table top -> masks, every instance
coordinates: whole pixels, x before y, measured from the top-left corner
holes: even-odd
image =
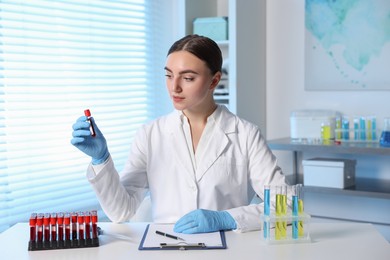
[[[247,260],[254,259],[333,259],[365,259],[386,260],[390,259],[390,245],[371,224],[359,223],[310,223],[310,236],[312,241],[309,243],[269,245],[261,239],[261,231],[242,233],[232,231],[226,232],[226,240],[228,249],[206,250],[168,251],[139,251],[138,247],[147,223],[131,223],[119,224],[100,222],[99,227],[103,229],[103,234],[99,236],[100,246],[93,248],[34,251],[28,251],[29,228],[27,223],[19,223],[0,234],[0,258],[5,260],[12,259],[94,259],[130,259],[134,260],[165,259],[173,260],[178,259],[194,259],[198,260],[202,257],[206,259],[243,259]]]

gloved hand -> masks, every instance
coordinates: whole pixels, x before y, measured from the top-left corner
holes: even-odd
[[[92,137],[90,130],[90,123],[86,120],[89,119],[85,116],[81,116],[76,122],[73,126],[73,138],[71,139],[71,143],[80,150],[86,154],[92,157],[92,164],[96,165],[104,162],[109,156],[109,154],[106,141],[103,135],[95,123],[94,118],[90,117],[91,124],[93,124],[96,136]]]
[[[228,212],[224,211],[215,211],[200,209],[191,212],[187,214],[177,221],[174,227],[174,231],[178,233],[183,233],[187,234],[200,233],[212,232],[222,230],[227,230],[236,229],[236,223],[232,216]]]

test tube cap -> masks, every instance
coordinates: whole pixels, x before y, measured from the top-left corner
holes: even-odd
[[[83,224],[84,222],[84,214],[83,213],[79,213],[78,215],[78,219],[77,220],[79,224]]]
[[[76,212],[73,212],[71,215],[71,219],[72,223],[77,223],[77,216],[78,216]]]
[[[91,211],[91,219],[93,224],[98,222],[98,218],[97,211]]]
[[[52,225],[56,225],[57,223],[57,214],[56,213],[52,213],[50,219],[50,224]]]
[[[91,216],[90,212],[85,212],[85,216],[84,220],[85,218],[85,223],[90,223],[91,221]]]
[[[51,214],[47,213],[44,215],[43,222],[43,223],[45,226],[50,224],[50,215]]]
[[[70,223],[70,214],[68,213],[66,213],[64,217],[64,223],[65,225],[69,225]]]
[[[29,221],[30,226],[32,226],[36,225],[37,219],[37,213],[32,213]]]
[[[91,115],[91,113],[89,109],[88,109],[84,110],[84,112],[85,116],[90,117]]]
[[[64,215],[61,211],[60,213],[58,213],[57,217],[57,221],[59,225],[62,225],[64,221]]]

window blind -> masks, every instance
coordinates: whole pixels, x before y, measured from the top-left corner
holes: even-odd
[[[52,212],[100,209],[98,202],[85,176],[85,170],[91,159],[70,144],[72,125],[85,109],[90,109],[99,128],[107,138],[109,150],[119,171],[127,158],[133,136],[140,125],[162,113],[161,107],[156,106],[166,88],[157,86],[163,82],[163,64],[165,56],[155,49],[160,47],[155,38],[160,36],[153,27],[165,16],[159,12],[158,4],[162,1],[133,0],[113,1],[91,1],[68,0],[64,1],[40,0],[1,0],[0,5],[0,146],[0,232],[16,222],[26,222],[32,212]],[[161,77],[155,77],[156,65],[161,71]]]

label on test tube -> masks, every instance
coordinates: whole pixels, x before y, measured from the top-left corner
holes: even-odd
[[[91,136],[95,137],[96,135],[96,133],[93,126],[91,119],[91,113],[89,109],[85,109],[87,110],[84,110],[84,113],[86,117],[87,117],[90,124],[90,128]]]

